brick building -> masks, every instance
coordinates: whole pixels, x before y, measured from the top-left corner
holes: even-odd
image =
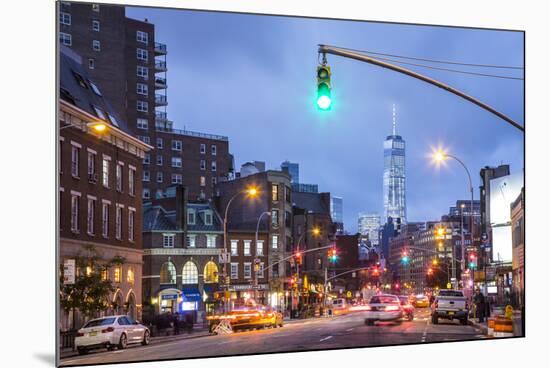
[[[326,247],[334,243],[335,227],[332,221],[330,210],[330,193],[320,193],[300,192],[292,191],[293,207],[293,243],[292,252],[310,250],[315,248]],[[306,301],[310,303],[317,303],[321,301],[325,275],[325,269],[333,267],[328,258],[329,249],[303,253],[301,263],[298,270],[295,264],[291,272],[299,271],[300,297],[295,296],[292,300],[292,309],[299,308],[299,305]],[[314,229],[318,229],[319,233],[315,233]]]
[[[520,195],[512,202],[511,207],[512,244],[512,277],[513,281],[512,296],[512,300],[516,306],[523,307],[524,303],[525,275],[525,227],[524,210],[525,206],[524,189],[522,188]]]
[[[81,54],[90,75],[102,86],[104,94],[122,119],[127,122],[131,133],[146,143],[154,146],[155,150],[143,158],[143,196],[145,200],[163,197],[166,188],[174,184],[184,184],[188,189],[188,196],[191,200],[211,198],[216,183],[231,178],[233,171],[233,158],[229,153],[228,137],[177,129],[166,114],[167,98],[167,46],[156,41],[155,24],[126,17],[124,6],[84,3],[61,2],[59,6],[59,42]]]
[[[267,236],[266,247],[267,264],[272,265],[266,272],[266,276],[269,280],[269,301],[272,306],[283,308],[286,302],[284,292],[289,286],[285,285],[286,265],[283,259],[291,250],[292,238],[292,195],[290,187],[290,178],[288,174],[280,171],[269,170],[264,172],[253,174],[233,180],[218,183],[216,190],[216,206],[220,214],[224,216],[229,201],[233,199],[229,208],[227,227],[229,232],[242,230],[242,224],[256,224],[260,216],[268,211],[270,215],[262,220],[266,223],[264,228]],[[259,194],[253,198],[248,197],[242,192],[248,187],[256,187]],[[230,291],[236,291],[235,287],[230,285]]]
[[[191,202],[187,200],[186,188],[180,185],[167,188],[165,197],[144,204],[144,218],[143,237],[144,241],[143,262],[143,295],[144,303],[147,307],[148,316],[170,312],[188,313],[192,314],[195,321],[203,321],[204,314],[214,310],[216,302],[215,294],[218,289],[219,275],[219,256],[221,252],[223,235],[221,218],[210,202]]]
[[[141,161],[150,147],[128,134],[125,121],[120,119],[102,93],[102,86],[93,81],[82,64],[82,58],[71,50],[62,46],[59,58],[60,65],[59,136],[58,158],[59,179],[59,261],[62,265],[65,261],[85,254],[89,246],[93,247],[100,257],[99,263],[105,264],[117,257],[123,258],[124,262],[102,272],[103,279],[109,279],[116,290],[109,297],[110,308],[105,314],[125,313],[139,319],[141,311],[141,292],[142,244],[141,228],[142,220],[141,181]],[[61,312],[61,329],[68,329],[73,316]],[[79,314],[74,316],[77,328],[84,322],[84,317]],[[76,269],[76,274],[93,271]],[[92,126],[102,126],[104,130],[98,131]]]

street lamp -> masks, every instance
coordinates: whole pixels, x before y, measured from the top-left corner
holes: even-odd
[[[455,156],[446,152],[440,148],[432,152],[432,157],[434,162],[439,165],[444,163],[447,158],[453,159],[459,163],[464,169],[467,175],[468,181],[468,187],[470,194],[470,235],[471,241],[470,246],[474,246],[473,223],[473,214],[474,216],[473,201],[474,195],[472,182],[470,173],[467,167],[462,160]],[[462,213],[464,206],[461,206],[461,234],[462,232],[461,241],[461,257],[462,255],[461,266],[462,270],[465,270],[464,249],[464,241],[462,225]]]
[[[89,122],[84,125],[90,128],[91,128],[97,132],[100,133],[106,130],[107,128],[107,124],[104,124],[106,123],[99,121],[95,121],[97,122]],[[79,125],[78,125],[70,123],[67,125],[59,128],[60,131],[71,127],[79,127]]]
[[[235,198],[241,195],[245,195],[249,198],[253,198],[259,195],[259,191],[256,187],[250,186],[245,189],[238,192],[233,195],[228,202],[225,209],[224,219],[223,226],[223,245],[224,243],[223,252],[223,259],[224,263],[223,270],[224,280],[227,288],[229,285],[229,279],[227,276],[227,265],[229,262],[229,256],[227,240],[227,221],[228,213],[230,206]],[[227,305],[225,307],[227,310]],[[228,300],[225,301],[228,303]]]

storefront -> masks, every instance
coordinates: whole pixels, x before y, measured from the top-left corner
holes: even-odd
[[[178,311],[178,300],[180,299],[181,293],[179,290],[171,288],[172,289],[165,289],[160,291],[158,296],[159,306],[159,313],[162,314],[170,312],[170,313],[174,313]]]
[[[197,314],[199,310],[201,298],[201,295],[199,291],[198,285],[188,286],[190,285],[185,285],[182,289],[181,299],[181,303],[179,304],[178,311],[180,314],[185,315],[190,314],[194,322],[198,321],[197,320]]]

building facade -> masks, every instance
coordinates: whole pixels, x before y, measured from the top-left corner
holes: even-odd
[[[393,130],[392,135],[389,135],[384,142],[384,162],[383,185],[384,219],[391,217],[394,219],[400,219],[401,223],[406,223],[406,183],[405,160],[405,142],[401,136],[396,133],[395,107],[393,113]]]
[[[142,221],[141,181],[141,160],[151,148],[127,133],[125,121],[121,120],[101,93],[102,87],[91,79],[84,66],[82,58],[71,50],[62,46],[60,56],[59,145],[58,149],[59,193],[59,263],[87,256],[98,257],[99,265],[106,266],[115,259],[120,260],[109,267],[101,270],[101,278],[110,281],[115,290],[108,297],[109,308],[100,314],[105,315],[124,313],[136,318],[141,317],[141,306],[142,238],[140,230]],[[78,311],[74,314],[61,311],[60,328],[64,330],[81,326],[87,318]],[[77,265],[76,276],[100,271],[89,269],[80,269]]]
[[[525,228],[524,211],[525,205],[524,190],[523,187],[520,194],[511,205],[512,247],[513,245],[512,261],[513,283],[512,298],[515,305],[520,307],[524,306],[525,274]]]
[[[331,196],[330,208],[332,220],[336,227],[336,232],[340,234],[344,232],[343,208],[343,198],[341,197]]]
[[[143,298],[149,318],[157,314],[169,313],[191,314],[194,321],[203,322],[205,314],[213,312],[217,305],[217,293],[219,286],[220,265],[219,260],[223,244],[222,220],[213,205],[208,202],[191,202],[187,200],[186,188],[180,185],[167,188],[167,194],[164,198],[144,203],[144,213],[143,236],[144,240],[143,263]]]
[[[156,149],[143,158],[143,184],[142,196],[146,200],[163,197],[165,188],[175,184],[182,184],[188,187],[189,198],[193,200],[211,198],[216,182],[229,179],[233,172],[233,159],[229,152],[228,138],[224,136],[177,129],[166,114],[167,98],[167,46],[156,41],[154,24],[126,17],[124,6],[84,3],[61,2],[59,10],[60,30],[59,38],[61,43],[82,55],[89,73],[102,87],[104,94],[122,119],[127,122],[131,133]]]
[[[296,184],[300,183],[299,174],[299,164],[297,163],[292,163],[288,161],[284,161],[281,165],[281,169],[283,172],[287,172],[290,176],[292,184]]]
[[[381,229],[380,215],[375,213],[363,213],[359,214],[358,221],[358,232],[364,236],[368,236],[371,246],[378,247],[380,243],[380,227]]]
[[[224,216],[227,209],[227,226],[228,232],[235,231],[241,231],[243,224],[252,224],[256,225],[260,217],[266,222],[267,240],[267,264],[272,266],[266,270],[266,276],[269,281],[269,299],[272,306],[283,309],[286,303],[284,291],[287,286],[285,262],[283,260],[291,249],[292,239],[292,195],[290,185],[290,175],[281,171],[268,170],[263,172],[236,179],[218,183],[215,200],[218,211]],[[257,195],[250,197],[243,191],[252,187],[257,189]],[[237,291],[229,281],[229,291]],[[269,216],[262,216],[267,212]],[[229,201],[231,204],[228,208]]]

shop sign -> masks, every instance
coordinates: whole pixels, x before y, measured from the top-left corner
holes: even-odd
[[[65,285],[74,284],[75,282],[75,259],[66,259],[64,262],[63,274],[64,278],[63,283]]]
[[[166,294],[161,296],[161,300],[177,300],[178,297],[177,294]]]

